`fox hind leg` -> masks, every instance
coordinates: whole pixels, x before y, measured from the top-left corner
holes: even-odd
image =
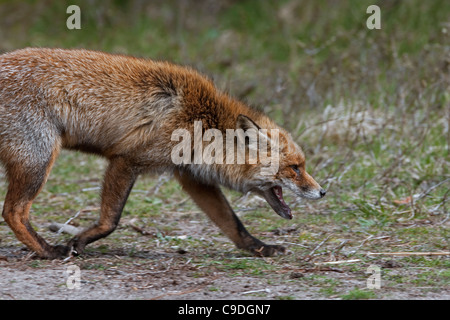
[[[18,239],[39,256],[43,258],[55,259],[68,254],[68,248],[64,246],[50,246],[32,227],[29,220],[29,211],[33,201],[41,190],[45,183],[52,167],[59,152],[59,148],[55,146],[46,160],[36,157],[23,158],[19,161],[10,162],[5,165],[9,183],[2,214],[3,218],[13,231]],[[40,156],[43,155],[42,149]]]
[[[235,244],[238,248],[245,249],[259,256],[271,256],[281,252],[285,252],[285,248],[278,245],[268,245],[252,236],[245,228],[230,206],[228,202],[220,189],[217,185],[208,185],[198,181],[186,172],[180,173],[176,171],[175,176],[182,186],[184,190],[188,193],[195,202],[209,217]]]

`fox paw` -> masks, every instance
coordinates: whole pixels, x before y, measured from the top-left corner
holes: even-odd
[[[82,254],[84,250],[85,246],[84,242],[81,241],[76,237],[69,241],[68,245],[71,249],[71,254],[74,256],[78,256]]]
[[[59,259],[67,257],[70,254],[71,248],[67,246],[63,245],[55,245],[57,246],[52,246],[48,247],[44,253],[39,255],[41,258],[53,260],[54,259]]]

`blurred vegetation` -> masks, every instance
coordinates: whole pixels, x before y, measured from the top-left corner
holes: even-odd
[[[375,106],[385,103],[395,106],[404,95],[407,104],[414,104],[423,86],[437,85],[440,92],[435,100],[438,105],[444,102],[443,92],[449,72],[450,2],[444,0],[421,1],[375,0],[349,1],[324,0],[314,1],[288,0],[281,1],[235,0],[157,0],[149,1],[93,0],[73,1],[0,1],[0,51],[6,51],[27,46],[48,47],[87,48],[135,55],[193,65],[218,80],[220,86],[239,96],[251,97],[252,103],[267,107],[281,102],[284,116],[290,115],[299,108],[324,106],[329,103],[335,104],[344,99],[367,101]],[[366,28],[367,6],[377,4],[381,7],[382,30],[370,30]],[[82,30],[66,29],[67,7],[75,3],[81,8]],[[286,117],[281,120],[295,126],[295,117]],[[402,96],[398,87],[406,88]]]

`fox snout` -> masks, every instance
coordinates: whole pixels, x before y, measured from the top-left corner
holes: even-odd
[[[309,174],[305,172],[304,175],[303,179],[304,183],[300,186],[299,191],[297,192],[299,196],[300,196],[307,199],[316,200],[322,198],[326,195],[326,190],[321,187]]]
[[[304,198],[314,200],[322,198],[326,195],[326,190],[322,188],[319,185],[319,189],[311,189],[303,190],[300,192],[300,196]]]

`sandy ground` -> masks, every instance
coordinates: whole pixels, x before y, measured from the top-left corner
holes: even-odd
[[[364,288],[366,282],[360,275],[347,272],[308,270],[302,273],[288,272],[279,276],[270,275],[270,282],[265,276],[234,275],[230,272],[217,272],[200,268],[185,262],[190,260],[184,255],[178,253],[152,252],[139,252],[135,263],[128,261],[121,265],[120,261],[128,259],[121,250],[105,255],[95,253],[83,258],[78,258],[67,261],[48,261],[35,259],[25,250],[14,247],[0,248],[0,299],[13,300],[28,300],[32,299],[59,300],[86,299],[93,300],[174,300],[247,300],[251,299],[264,300],[278,300],[288,296],[292,299],[339,299],[338,295],[324,296],[321,292],[323,285],[310,281],[301,281],[311,273],[321,276],[329,281],[338,280],[342,281],[350,288]],[[450,291],[446,288],[429,291],[425,288],[409,287],[394,288],[390,287],[382,294],[382,299],[450,299]],[[79,274],[73,273],[74,268]]]

